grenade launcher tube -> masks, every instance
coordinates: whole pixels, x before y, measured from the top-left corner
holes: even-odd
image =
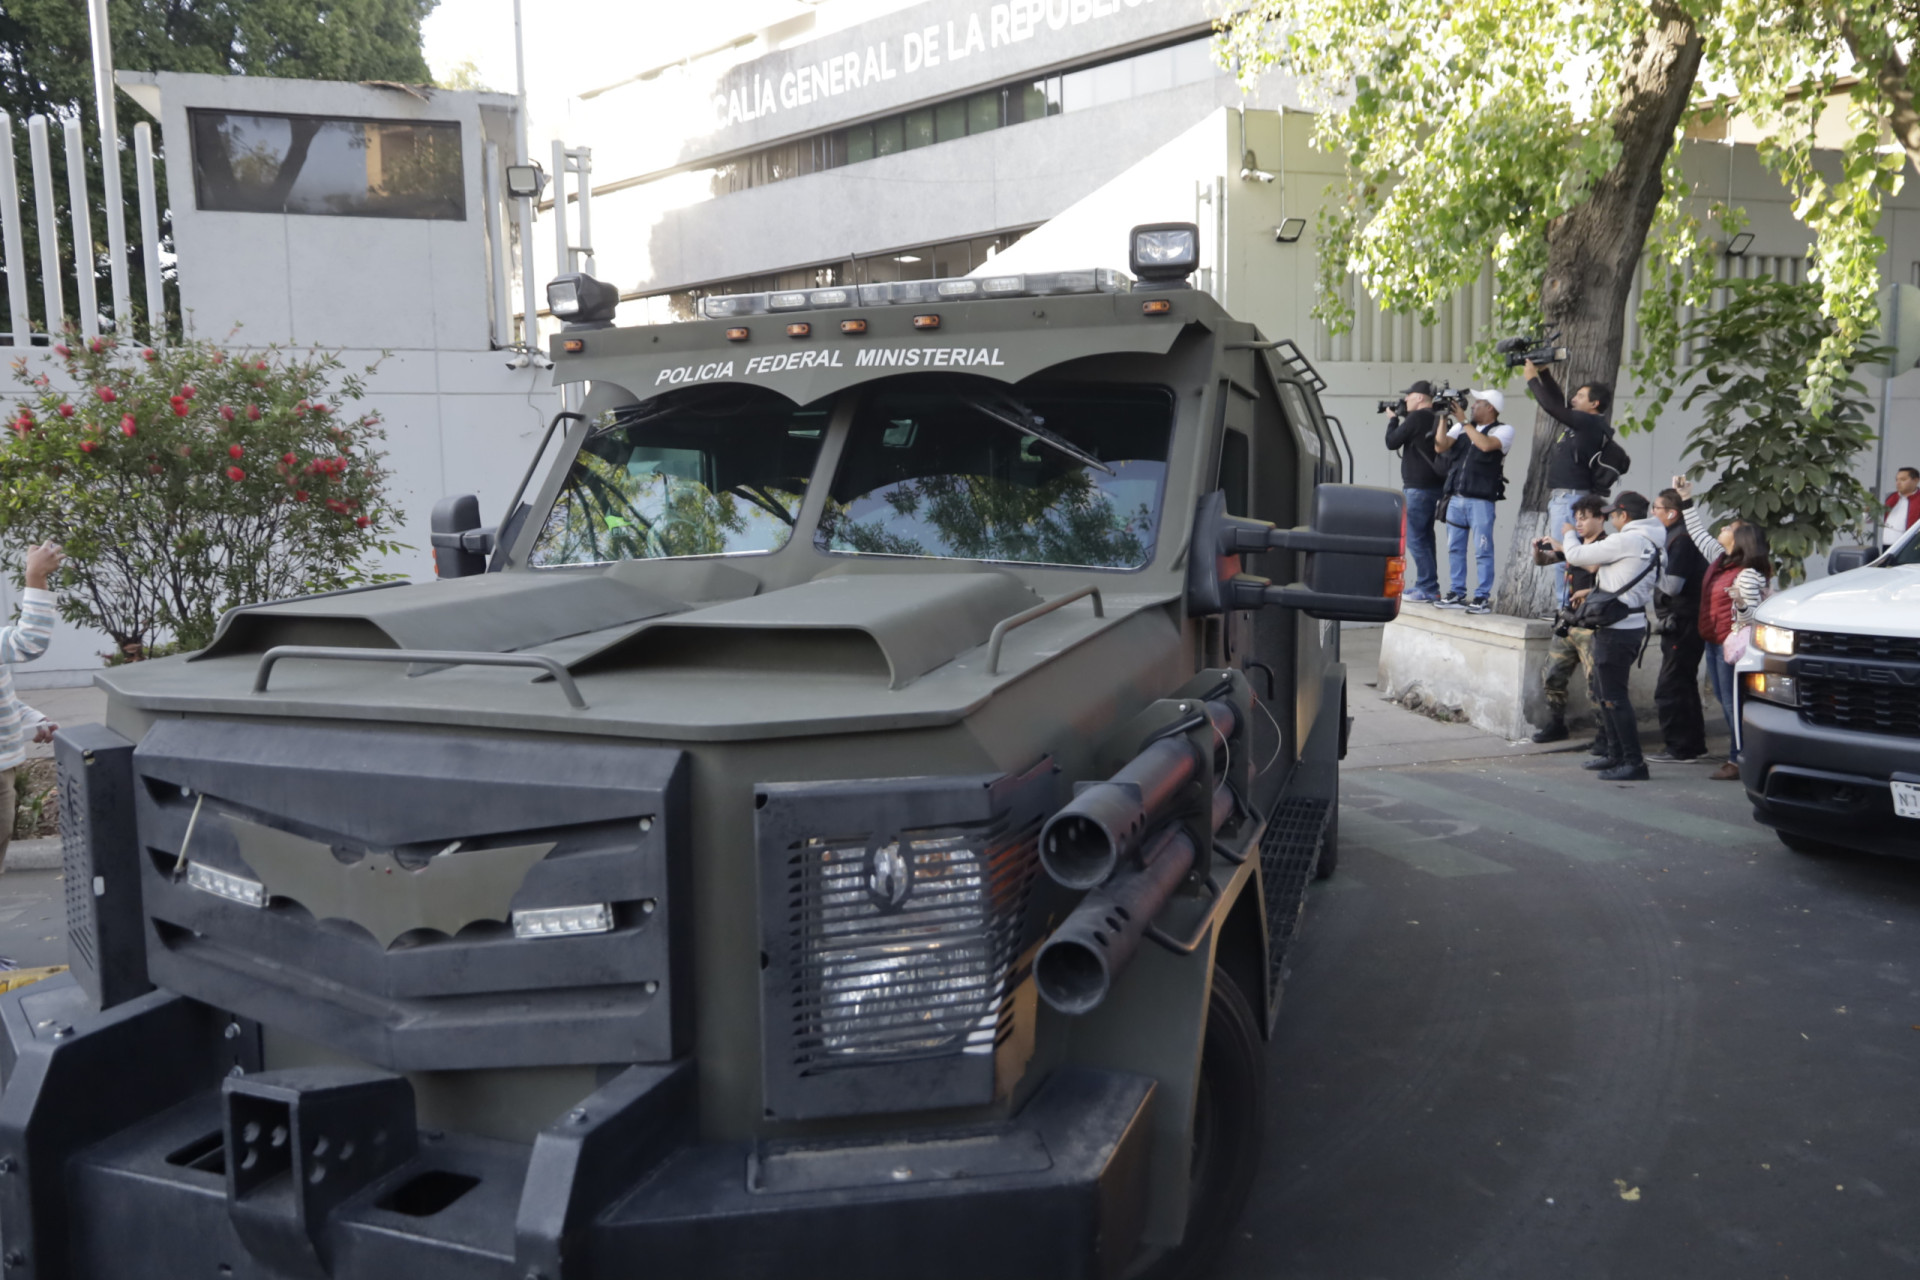
[[[1047,822],[1040,836],[1040,859],[1045,870],[1057,882],[1068,889],[1089,890],[1108,881],[1124,857],[1140,847],[1141,839],[1160,822],[1185,788],[1198,774],[1203,760],[1184,734],[1156,739],[1106,781],[1085,788]],[[1203,706],[1219,742],[1228,741],[1237,728],[1237,713],[1228,702],[1210,701]]]

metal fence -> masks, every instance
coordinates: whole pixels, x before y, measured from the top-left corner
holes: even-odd
[[[89,339],[107,332],[131,336],[135,327],[123,233],[124,213],[111,199],[103,207],[113,247],[104,254],[94,239],[91,194],[88,189],[87,150],[81,118],[50,119],[36,113],[25,122],[33,218],[38,235],[40,298],[31,297],[23,228],[25,213],[14,120],[0,111],[0,252],[7,283],[7,329],[0,333],[0,344],[16,347],[47,344],[70,326]],[[143,121],[133,128],[142,260],[145,265],[146,341],[160,345],[167,337],[152,127]],[[55,130],[64,135],[67,182],[65,219],[70,231],[63,245],[52,149]],[[118,146],[103,159],[109,197],[118,197]],[[111,310],[103,314],[97,280],[105,266]],[[70,306],[64,291],[69,269],[76,289]]]

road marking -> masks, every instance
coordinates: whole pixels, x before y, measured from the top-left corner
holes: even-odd
[[[1622,803],[1617,795],[1607,797],[1581,792],[1575,783],[1543,793],[1553,803],[1563,803],[1610,818],[1709,843],[1732,847],[1749,848],[1762,843],[1762,835],[1770,834],[1755,826],[1745,827],[1689,813],[1648,798],[1644,792],[1636,792],[1630,803]],[[1517,792],[1521,785],[1517,780],[1493,776],[1496,784]]]
[[[1457,813],[1469,804],[1486,804],[1498,812],[1497,822],[1483,823],[1483,830],[1497,824],[1503,831],[1545,852],[1588,863],[1606,863],[1651,855],[1652,849],[1618,843],[1563,821],[1539,820],[1488,797],[1463,790],[1451,790],[1408,775],[1394,775],[1391,779],[1369,780],[1361,785],[1371,793],[1408,801],[1444,814]]]
[[[1402,823],[1385,820],[1360,811],[1344,811],[1341,816],[1342,834],[1354,834],[1367,847],[1422,872],[1441,878],[1509,873],[1514,869],[1482,856],[1451,841],[1415,833]]]

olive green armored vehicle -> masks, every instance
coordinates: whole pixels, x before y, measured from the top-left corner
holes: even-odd
[[[1404,528],[1399,494],[1341,484],[1340,440],[1307,361],[1187,286],[1198,232],[1167,224],[1136,231],[1129,276],[1102,269],[709,298],[695,323],[615,328],[613,290],[582,276],[551,285],[555,376],[573,395],[496,528],[468,495],[442,501],[433,518],[437,581],[263,603],[230,611],[208,649],[105,673],[107,722],[58,739],[72,972],[0,997],[0,1278],[423,1280],[1198,1276],[1235,1220],[1259,1161],[1263,1059],[1308,878],[1333,869],[1346,694],[1337,620],[1395,616]]]

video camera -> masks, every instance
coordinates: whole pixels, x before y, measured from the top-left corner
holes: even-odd
[[[1443,414],[1458,406],[1464,409],[1468,403],[1470,392],[1466,389],[1455,389],[1444,383],[1432,396],[1434,411]],[[1403,396],[1393,401],[1383,400],[1378,402],[1376,412],[1404,416],[1408,411],[1406,398]]]
[[[1568,348],[1558,345],[1560,335],[1557,329],[1541,338],[1517,336],[1500,340],[1495,347],[1495,351],[1506,356],[1506,367],[1518,368],[1530,360],[1537,365],[1556,363],[1566,360],[1569,356]]]

